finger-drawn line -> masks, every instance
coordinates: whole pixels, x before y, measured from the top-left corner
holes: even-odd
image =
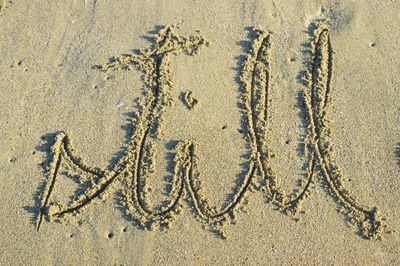
[[[197,160],[195,149],[195,144],[192,142],[188,142],[188,149],[190,156],[190,162],[188,171],[186,177],[186,184],[193,203],[197,212],[200,217],[208,222],[212,221],[219,224],[227,220],[227,215],[230,217],[234,216],[233,212],[239,205],[245,197],[249,187],[252,183],[252,180],[255,174],[256,168],[254,162],[250,162],[249,170],[245,177],[243,182],[237,193],[235,194],[233,198],[227,206],[219,212],[215,212],[209,207],[206,199],[197,192],[202,188],[196,186],[195,181],[195,177],[199,175],[197,171]]]
[[[61,158],[61,154],[58,149],[53,149],[53,158],[49,171],[50,175],[49,176],[49,180],[46,184],[43,195],[44,196],[41,202],[41,203],[39,211],[39,215],[37,225],[37,231],[39,231],[43,218],[45,210],[46,207],[49,201],[49,199],[54,187],[57,173],[59,168],[60,168]],[[59,147],[61,143],[62,139],[60,135],[56,136],[56,141],[54,147]]]
[[[78,213],[82,208],[93,200],[99,197],[109,186],[118,175],[119,171],[112,173],[107,173],[104,171],[96,168],[92,168],[83,163],[81,159],[76,156],[71,146],[68,135],[64,133],[61,133],[56,137],[60,140],[55,143],[54,151],[58,156],[54,168],[50,168],[50,172],[52,173],[52,179],[54,182],[62,163],[66,163],[71,166],[81,173],[81,182],[85,180],[91,182],[91,187],[86,190],[84,194],[75,198],[69,205],[64,205],[52,204],[48,210],[49,216],[60,217],[69,213]],[[48,200],[44,202],[42,210],[47,206]]]
[[[297,195],[293,193],[288,196],[277,186],[278,181],[275,174],[270,165],[270,152],[266,145],[270,138],[270,119],[268,115],[270,106],[270,67],[269,50],[271,46],[270,39],[272,35],[259,31],[258,41],[254,42],[252,50],[254,51],[253,58],[249,58],[246,64],[243,76],[242,81],[249,92],[251,101],[245,105],[246,107],[250,123],[249,130],[254,146],[254,154],[256,158],[255,162],[261,175],[265,180],[267,184],[265,188],[269,198],[280,210],[286,213],[290,212],[294,214],[300,201],[305,198],[307,192],[312,182],[314,167],[309,167],[307,178],[307,182],[303,189],[299,190]],[[313,155],[311,152],[309,161],[314,163]]]
[[[350,221],[359,226],[361,235],[366,238],[379,238],[385,226],[384,220],[380,215],[376,208],[368,208],[361,205],[357,202],[343,186],[343,176],[333,157],[333,146],[327,139],[329,136],[329,122],[326,118],[326,107],[329,100],[329,94],[331,90],[331,86],[333,63],[332,55],[333,51],[328,30],[323,24],[315,31],[314,54],[312,70],[308,76],[309,80],[309,90],[304,93],[307,103],[306,105],[311,124],[311,129],[315,137],[314,144],[314,150],[318,160],[329,191],[336,200],[344,209],[342,212],[347,215]]]

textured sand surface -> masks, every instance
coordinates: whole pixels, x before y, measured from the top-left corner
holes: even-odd
[[[400,48],[400,1],[279,1],[267,0],[245,1],[110,1],[100,0],[50,1],[0,0],[0,265],[264,265],[268,264],[313,265],[395,265],[400,263]]]

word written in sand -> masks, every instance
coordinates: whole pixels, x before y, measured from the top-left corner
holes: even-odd
[[[332,143],[328,142],[330,123],[326,118],[327,107],[330,101],[331,84],[333,75],[333,52],[328,29],[324,23],[319,23],[314,32],[312,47],[312,60],[306,77],[307,85],[301,94],[306,111],[307,130],[305,140],[306,152],[304,153],[307,176],[293,192],[287,195],[279,186],[278,178],[270,163],[271,153],[267,146],[271,133],[269,111],[271,99],[270,72],[270,60],[271,34],[256,29],[251,51],[246,60],[240,80],[243,91],[241,101],[246,124],[245,137],[251,147],[247,170],[243,175],[241,183],[232,196],[221,209],[211,206],[205,196],[198,169],[198,146],[194,140],[181,141],[175,149],[174,170],[170,193],[170,200],[157,210],[151,209],[147,194],[151,191],[151,176],[155,170],[155,139],[162,133],[164,109],[172,105],[170,92],[174,85],[171,67],[171,58],[179,54],[194,55],[209,42],[200,36],[185,37],[175,34],[175,27],[166,27],[159,32],[151,49],[141,50],[137,53],[113,59],[110,63],[96,67],[105,72],[121,69],[137,68],[142,72],[144,83],[144,98],[135,118],[132,122],[135,129],[125,150],[125,154],[114,166],[111,171],[87,166],[72,148],[69,135],[65,133],[58,134],[52,152],[53,159],[48,171],[47,181],[41,202],[37,225],[38,230],[45,217],[48,221],[69,219],[81,213],[93,203],[107,197],[118,185],[122,186],[122,202],[127,215],[134,219],[139,226],[145,229],[167,229],[177,217],[185,202],[190,205],[196,217],[204,226],[217,233],[224,238],[226,234],[223,225],[228,222],[235,222],[236,215],[243,207],[251,192],[259,191],[264,193],[269,202],[277,206],[279,210],[292,216],[296,214],[319,178],[324,188],[336,202],[341,213],[345,215],[349,221],[358,227],[360,235],[367,239],[379,239],[385,227],[384,221],[376,208],[368,208],[357,202],[343,186],[344,176],[335,161]],[[77,176],[82,184],[89,184],[66,204],[50,201],[57,178],[63,168],[74,173],[69,176]],[[181,97],[190,110],[197,104],[190,91]]]

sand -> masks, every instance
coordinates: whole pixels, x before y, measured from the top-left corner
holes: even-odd
[[[0,224],[0,265],[190,265],[395,265],[400,263],[400,180],[400,75],[400,32],[399,1],[117,1],[88,0],[74,1],[45,1],[1,0],[0,5],[0,174],[2,178]]]

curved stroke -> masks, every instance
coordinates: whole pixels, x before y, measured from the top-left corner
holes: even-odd
[[[384,226],[383,220],[379,215],[376,208],[368,208],[361,205],[354,199],[344,187],[342,181],[343,178],[339,168],[336,165],[332,156],[332,145],[325,139],[329,134],[326,127],[329,121],[325,118],[326,113],[325,109],[328,103],[331,89],[331,83],[333,71],[333,51],[328,29],[324,27],[317,29],[314,44],[314,52],[313,65],[311,75],[311,92],[306,92],[304,96],[306,97],[308,113],[311,124],[311,129],[315,137],[314,144],[314,150],[323,174],[332,195],[346,210],[345,212],[351,221],[360,227],[362,236],[369,239],[374,238],[378,238]]]

